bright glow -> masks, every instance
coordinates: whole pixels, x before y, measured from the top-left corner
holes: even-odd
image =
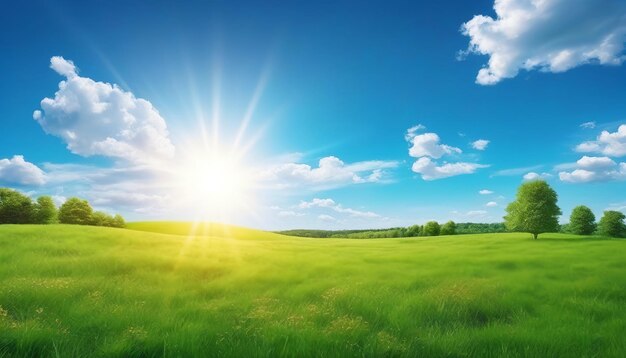
[[[189,157],[180,167],[177,174],[180,200],[193,208],[198,219],[203,220],[223,220],[237,215],[237,213],[249,206],[252,199],[250,192],[251,188],[250,175],[243,165],[238,161],[238,156],[200,151],[191,152]]]

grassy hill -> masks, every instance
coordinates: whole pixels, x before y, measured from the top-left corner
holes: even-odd
[[[298,238],[217,224],[194,227],[185,223],[136,223],[128,226],[134,230],[58,225],[0,225],[0,356],[236,356],[446,356],[457,357],[522,356],[623,357],[626,351],[626,240],[587,238],[553,234],[533,241],[528,234],[487,234],[429,238],[362,240]]]

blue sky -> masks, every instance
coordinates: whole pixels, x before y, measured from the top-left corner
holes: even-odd
[[[166,219],[212,219],[269,229],[298,228],[359,228],[407,225],[433,220],[498,222],[523,178],[544,177],[557,191],[565,222],[573,206],[586,203],[598,216],[606,209],[626,210],[626,72],[624,46],[626,39],[626,6],[620,0],[580,1],[574,6],[563,0],[550,0],[538,5],[522,0],[493,1],[421,2],[238,2],[102,2],[39,1],[1,4],[0,36],[3,104],[0,108],[0,185],[14,187],[33,196],[50,194],[58,201],[76,195],[89,199],[97,209],[121,213],[131,220]]]

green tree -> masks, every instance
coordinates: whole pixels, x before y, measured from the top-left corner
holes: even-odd
[[[88,225],[92,224],[92,216],[93,210],[87,200],[83,200],[75,197],[72,197],[67,200],[59,209],[58,217],[60,222],[66,224],[71,224]]]
[[[624,220],[626,217],[622,212],[616,211],[605,211],[603,216],[600,220],[598,226],[598,231],[601,235],[613,237],[621,237],[626,236],[626,225],[624,224]]]
[[[420,226],[418,225],[413,225],[409,227],[408,227],[406,231],[406,236],[409,237],[414,237],[419,236],[420,228]]]
[[[509,231],[515,231],[528,232],[532,234],[535,240],[540,233],[549,232],[555,232],[559,230],[558,220],[558,216],[561,215],[561,211],[557,204],[557,194],[544,180],[534,180],[522,184],[517,191],[516,200],[508,205],[506,209],[507,214],[504,218],[506,227]]]
[[[97,211],[92,213],[91,217],[91,221],[90,225],[98,226],[102,226],[113,227],[113,220],[114,220],[112,216],[100,211]]]
[[[113,227],[122,228],[124,228],[126,225],[124,218],[121,215],[117,214],[113,217]]]
[[[22,224],[33,223],[34,219],[34,206],[31,198],[15,190],[4,188],[0,188],[0,224]]]
[[[593,234],[596,229],[595,217],[591,209],[585,206],[581,205],[573,208],[570,218],[570,222],[568,226],[568,231],[580,235],[589,235]]]
[[[443,235],[455,235],[456,233],[456,226],[455,222],[451,221],[449,221],[447,222],[441,226],[440,234]]]
[[[34,222],[40,224],[48,224],[56,222],[57,218],[57,209],[51,197],[49,196],[42,196],[38,198],[36,203],[34,207]]]
[[[424,236],[438,236],[440,233],[440,225],[435,221],[428,221],[424,226],[423,231]]]

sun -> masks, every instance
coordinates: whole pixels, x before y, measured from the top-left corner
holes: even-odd
[[[249,205],[252,199],[251,194],[251,174],[241,162],[236,155],[232,155],[222,152],[212,153],[199,151],[190,155],[181,165],[178,171],[180,194],[182,200],[193,207],[195,212],[199,219],[214,220],[232,216]]]

